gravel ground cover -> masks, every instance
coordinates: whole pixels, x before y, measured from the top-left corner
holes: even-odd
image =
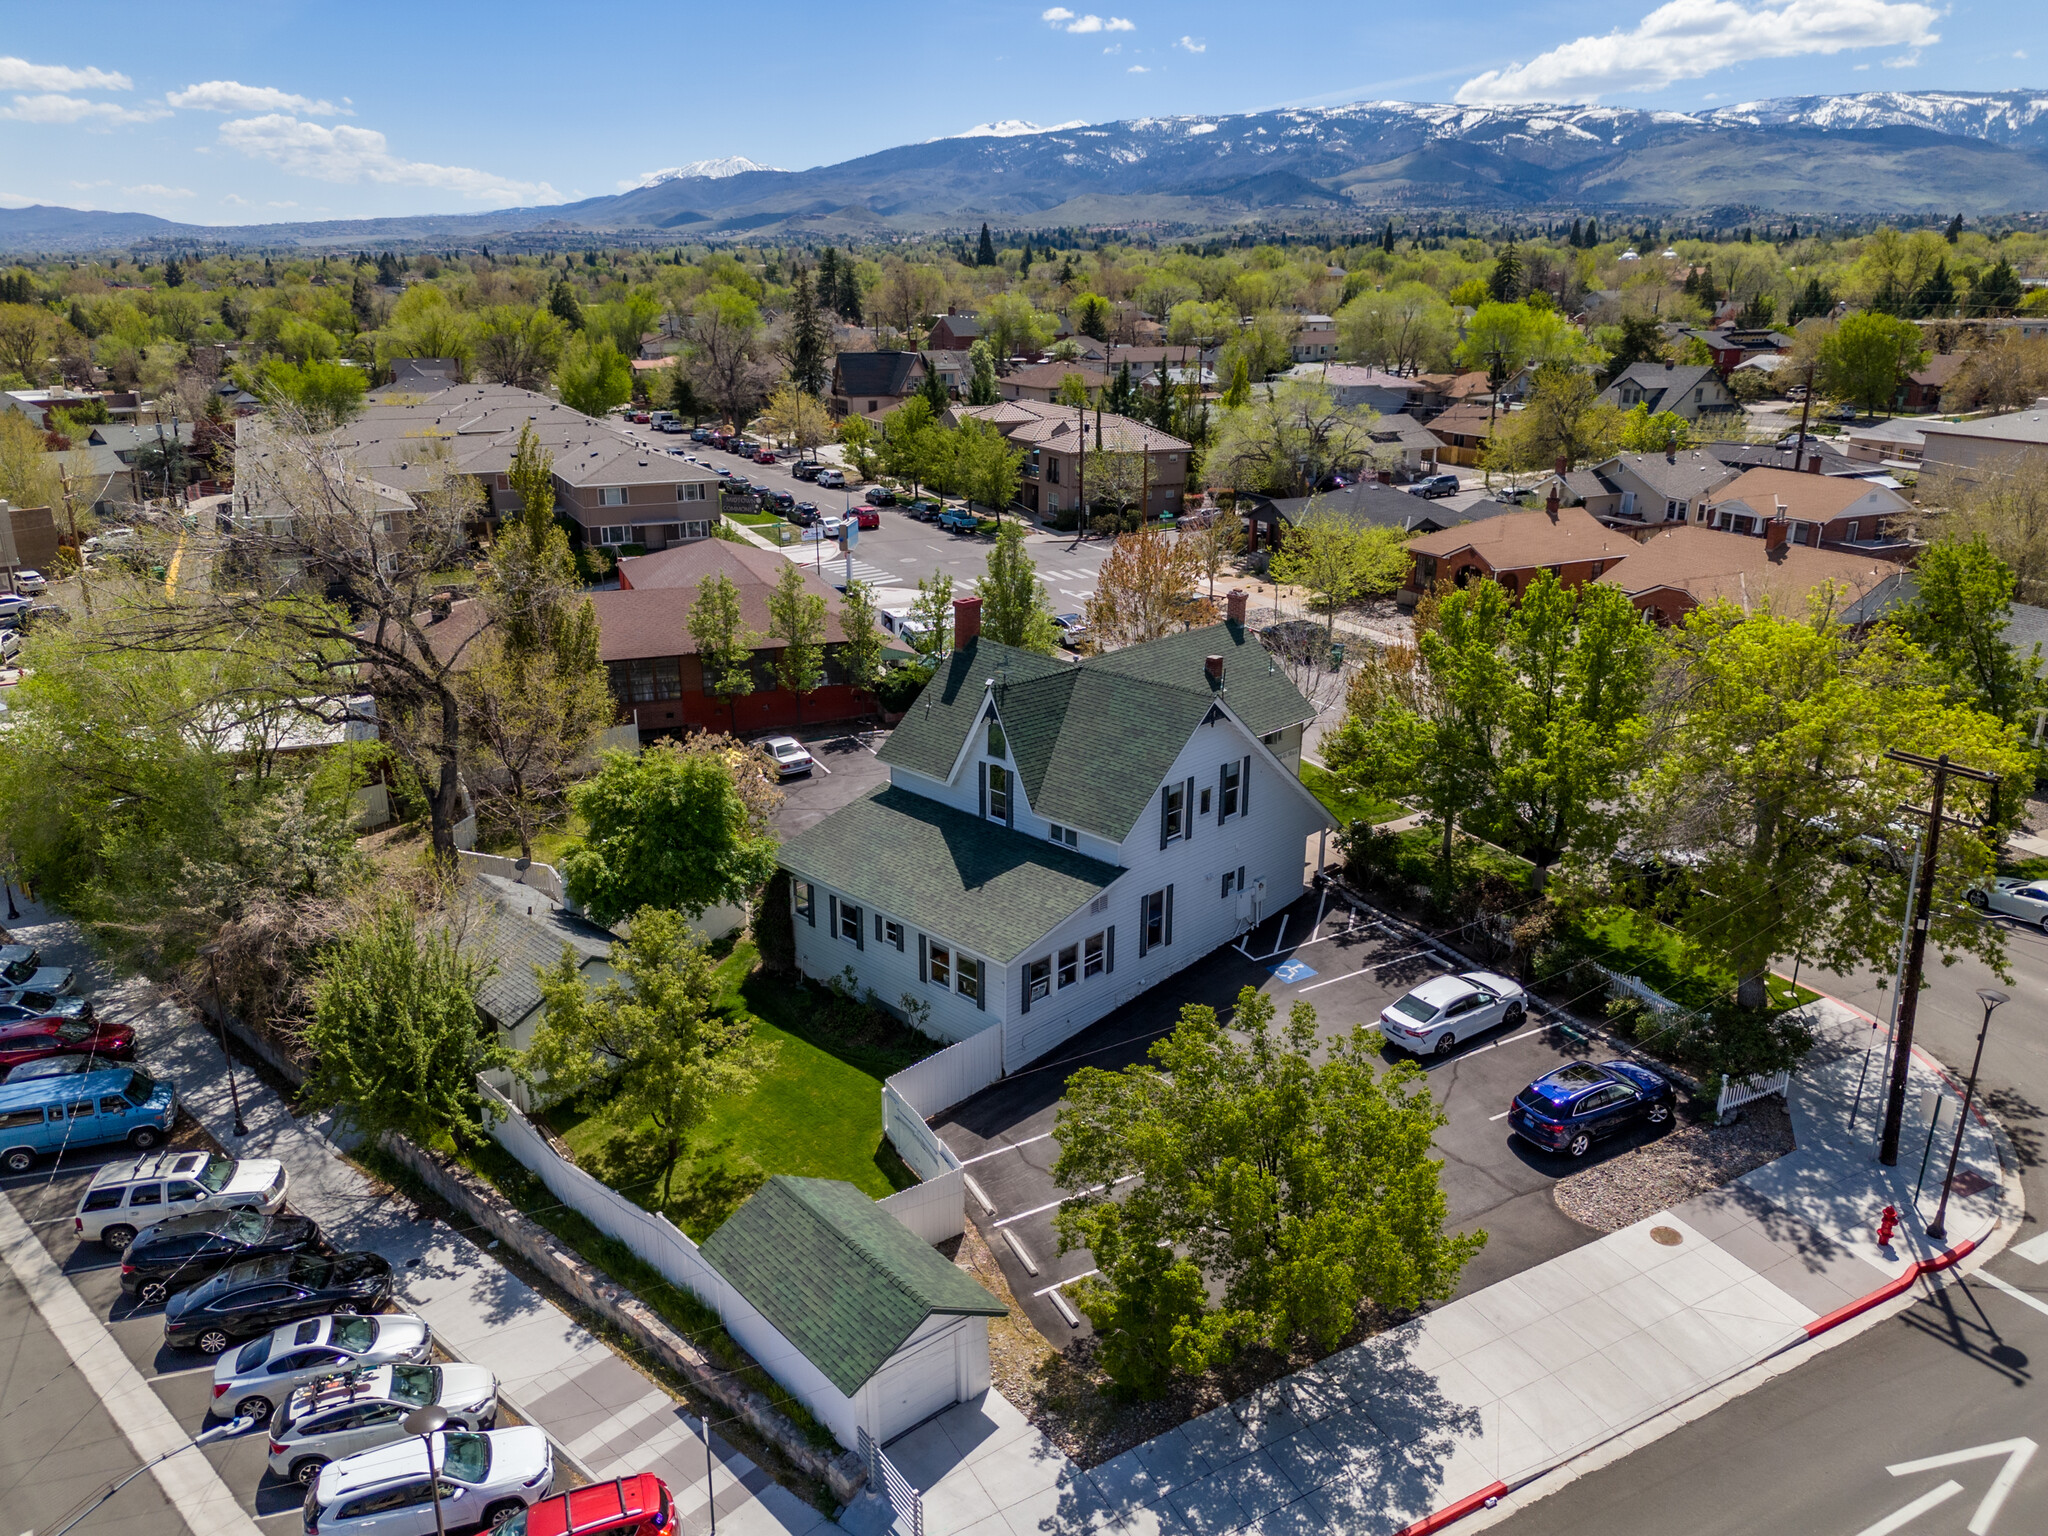
[[[1782,1102],[1768,1098],[1747,1106],[1737,1124],[1719,1127],[1679,1120],[1666,1135],[1557,1182],[1552,1193],[1558,1207],[1575,1221],[1602,1233],[1617,1231],[1706,1190],[1720,1186],[1795,1149],[1791,1120]]]

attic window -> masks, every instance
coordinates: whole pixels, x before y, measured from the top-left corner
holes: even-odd
[[[996,758],[1007,758],[1005,735],[997,718],[991,717],[988,722],[987,739],[987,751],[989,756]]]

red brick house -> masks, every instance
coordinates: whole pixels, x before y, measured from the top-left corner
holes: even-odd
[[[764,638],[770,626],[768,597],[791,564],[779,553],[713,539],[619,562],[620,590],[591,593],[600,625],[600,654],[609,671],[614,698],[644,734],[701,729],[745,734],[857,718],[873,711],[872,696],[845,683],[835,655],[845,636],[840,624],[841,594],[805,571],[804,589],[826,599],[826,680],[820,688],[800,698],[778,687],[772,670],[777,647],[764,643],[754,651],[754,692],[729,698],[710,693],[687,620],[703,583],[721,572],[738,588],[743,624]]]
[[[1637,546],[1626,534],[1610,530],[1583,508],[1554,506],[1549,509],[1499,515],[1474,523],[1461,524],[1410,541],[1411,560],[1408,581],[1396,599],[1407,608],[1444,578],[1461,588],[1476,579],[1492,578],[1512,596],[1519,596],[1541,571],[1550,570],[1567,586],[1600,578],[1606,570],[1629,556]]]

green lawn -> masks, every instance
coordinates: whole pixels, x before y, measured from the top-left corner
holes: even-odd
[[[1733,994],[1736,977],[1689,952],[1683,938],[1667,925],[1630,909],[1614,907],[1596,910],[1581,921],[1576,934],[1586,953],[1613,970],[1633,975],[1645,984],[1685,1008],[1700,1009]],[[1767,982],[1771,1008],[1784,1009],[1814,1000],[1818,994],[1773,975]]]
[[[586,1167],[650,1209],[661,1209],[691,1236],[702,1241],[770,1174],[841,1178],[877,1199],[917,1181],[883,1138],[879,1094],[885,1077],[923,1056],[933,1043],[897,1030],[892,1037],[844,1040],[818,1028],[822,1011],[789,983],[756,970],[757,953],[751,942],[740,942],[718,966],[722,1008],[749,1016],[757,1038],[777,1044],[777,1061],[749,1096],[716,1107],[673,1176],[670,1201],[662,1206],[659,1185],[646,1182],[659,1160],[643,1140],[651,1127],[621,1124],[605,1105],[588,1114],[566,1105],[549,1112],[548,1121]]]
[[[771,513],[758,513],[723,513],[727,521],[735,522],[757,527],[766,526],[782,521],[778,515]]]
[[[533,862],[551,865],[559,869],[562,855],[582,837],[584,829],[574,810],[568,812],[563,821],[543,827],[535,834],[532,844]],[[508,834],[490,839],[479,844],[479,851],[517,858],[519,851],[517,838]]]
[[[1407,808],[1396,801],[1376,799],[1358,788],[1344,785],[1340,779],[1328,770],[1304,760],[1300,764],[1300,780],[1342,826],[1361,818],[1377,824],[1407,814]]]

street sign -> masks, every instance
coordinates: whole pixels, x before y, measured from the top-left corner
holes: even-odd
[[[2003,1456],[2006,1463],[1994,1479],[1966,1528],[1972,1536],[1990,1536],[2003,1505],[2039,1446],[2032,1438],[2020,1437],[1887,1466],[1887,1472],[1897,1477]],[[1950,1479],[1861,1532],[1857,1536],[1889,1536],[1904,1529],[1920,1516],[1964,1491],[1961,1484]]]

